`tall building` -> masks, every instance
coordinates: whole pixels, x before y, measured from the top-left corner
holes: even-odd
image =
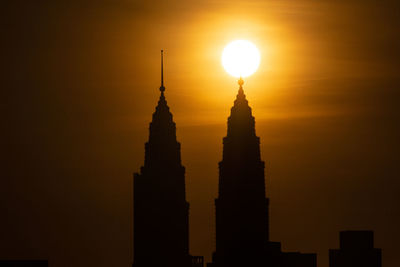
[[[265,194],[264,169],[265,165],[260,156],[260,141],[255,132],[255,119],[245,97],[241,82],[240,88],[229,118],[228,123],[227,135],[223,140],[223,158],[219,165],[219,182],[218,197],[215,201],[216,217],[216,249],[215,258],[216,262],[220,262],[225,266],[242,265],[252,259],[257,259],[261,255],[265,245],[269,238],[268,229],[268,200]]]
[[[316,266],[316,254],[283,253],[279,242],[269,242],[269,200],[266,196],[264,173],[265,165],[260,156],[260,139],[256,136],[255,125],[255,119],[252,115],[252,111],[248,104],[243,89],[243,80],[240,78],[238,94],[228,120],[227,136],[223,138],[223,158],[219,165],[219,184],[218,197],[215,201],[216,217],[216,250],[213,255],[213,260],[208,267],[263,266],[305,266],[309,267]]]
[[[163,56],[161,50],[161,85],[160,90],[161,94],[149,128],[149,139],[145,146],[145,159],[139,173],[134,173],[134,267],[187,267],[202,264],[202,257],[193,257],[189,256],[188,218],[189,206],[185,194],[185,169],[181,162],[180,145],[176,137],[176,127],[164,95],[165,88],[163,81]]]
[[[329,250],[329,267],[382,267],[381,258],[381,249],[374,248],[373,231],[341,231],[340,234],[340,249],[333,249]]]

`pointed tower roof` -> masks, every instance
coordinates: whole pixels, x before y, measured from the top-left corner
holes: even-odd
[[[169,112],[169,108],[167,105],[167,103],[164,94],[165,89],[164,84],[163,64],[163,50],[161,50],[161,84],[159,89],[161,93],[160,98],[157,105],[156,110],[156,113],[153,114],[153,118],[154,118],[154,114],[159,113],[158,111],[162,111],[164,110]]]
[[[161,85],[159,89],[161,93],[160,96],[156,110],[153,114],[153,122],[151,123],[162,120],[162,121],[171,123],[172,121],[172,115],[169,110],[166,99],[164,95],[165,88],[164,85],[163,63],[163,50],[161,50]]]
[[[228,131],[227,136],[239,136],[244,137],[242,135],[255,136],[255,120],[253,116],[252,117],[252,112],[251,108],[248,104],[248,102],[244,93],[243,86],[244,82],[242,78],[238,79],[239,88],[238,92],[235,102],[234,100],[234,105],[231,109],[231,114],[228,120]]]
[[[161,164],[162,162],[166,163],[174,159],[176,164],[180,164],[180,153],[175,152],[180,148],[176,138],[176,126],[173,120],[173,116],[169,108],[164,93],[165,91],[163,69],[163,50],[161,50],[161,85],[159,89],[161,93],[155,111],[152,116],[152,120],[149,129],[149,140],[146,145],[146,151],[145,164]],[[172,157],[166,158],[162,156],[171,153],[177,157]]]

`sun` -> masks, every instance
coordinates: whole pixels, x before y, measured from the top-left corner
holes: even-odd
[[[225,70],[231,75],[238,78],[241,77],[247,77],[254,73],[258,69],[260,62],[260,52],[254,44],[249,41],[245,40],[235,40],[228,44],[224,49],[222,55],[222,64]]]

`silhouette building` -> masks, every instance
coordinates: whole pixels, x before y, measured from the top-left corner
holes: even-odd
[[[189,204],[186,200],[185,191],[185,169],[181,162],[180,145],[176,137],[176,126],[164,95],[165,88],[163,82],[163,51],[161,51],[161,94],[149,128],[149,139],[145,146],[145,159],[139,173],[134,173],[134,260],[133,267],[187,267],[192,266],[203,267],[203,257],[193,257],[189,255],[189,239],[188,235],[189,227],[188,220]]]
[[[0,260],[0,267],[48,267],[48,261],[46,260]]]
[[[381,249],[374,248],[373,231],[341,231],[340,234],[340,249],[333,249],[329,250],[329,267],[381,267]]]
[[[265,165],[260,156],[260,140],[255,131],[255,119],[252,115],[252,111],[248,104],[243,89],[243,80],[240,78],[238,95],[231,110],[227,125],[227,136],[223,138],[223,158],[219,165],[219,182],[218,197],[215,201],[216,219],[216,250],[213,254],[212,263],[208,263],[208,267],[262,266],[287,267],[291,266],[312,267],[316,266],[316,254],[287,253],[281,252],[281,246],[279,242],[270,242],[269,235],[269,200],[266,196],[264,173]]]

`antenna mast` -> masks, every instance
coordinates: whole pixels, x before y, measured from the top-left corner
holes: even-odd
[[[161,50],[161,84],[160,91],[163,92],[165,91],[164,83],[163,78],[164,77],[163,72],[163,50]]]

